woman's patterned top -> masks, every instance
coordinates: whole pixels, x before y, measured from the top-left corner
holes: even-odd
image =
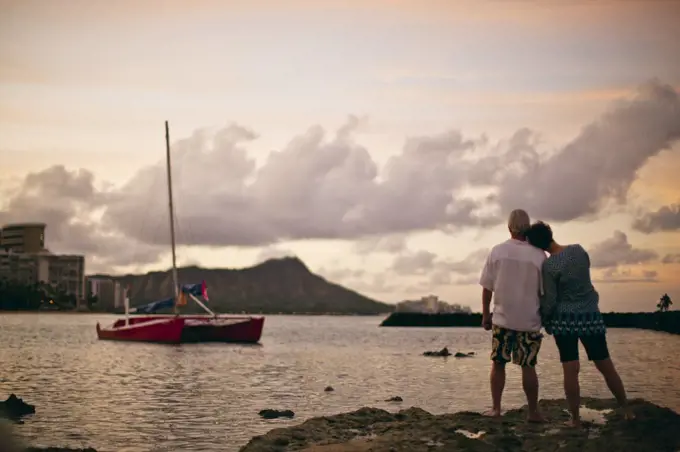
[[[550,256],[543,264],[542,270],[544,294],[541,298],[541,313],[546,331],[554,335],[579,335],[577,336],[604,334],[606,330],[602,316],[599,310],[599,295],[592,283],[590,275],[590,260],[587,252],[579,245],[568,245],[560,252]]]

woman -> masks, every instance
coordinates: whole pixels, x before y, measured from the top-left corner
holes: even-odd
[[[580,402],[579,372],[580,368],[578,348],[579,339],[583,345],[589,358],[603,376],[610,390],[620,405],[626,419],[634,419],[634,414],[628,405],[624,386],[609,355],[606,339],[606,328],[598,306],[599,296],[592,284],[590,274],[590,261],[587,252],[579,245],[560,245],[554,241],[551,228],[543,222],[533,224],[526,235],[530,244],[549,253],[550,257],[544,263],[542,269],[544,295],[541,300],[541,314],[546,332],[554,335],[559,352],[564,374],[564,388],[572,419],[571,425],[578,428],[581,424],[579,412]]]

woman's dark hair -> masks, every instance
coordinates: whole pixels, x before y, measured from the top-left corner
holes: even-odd
[[[529,243],[534,246],[540,249],[547,251],[553,241],[553,236],[552,231],[549,225],[540,221],[533,224],[526,233],[526,237]]]

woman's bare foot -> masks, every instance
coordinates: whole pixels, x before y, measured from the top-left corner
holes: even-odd
[[[482,414],[487,417],[495,417],[493,418],[501,417],[501,410],[499,409],[493,409],[486,411],[483,413]]]
[[[625,420],[630,421],[635,419],[635,415],[633,411],[630,407],[626,406],[621,409],[623,415],[625,419]]]

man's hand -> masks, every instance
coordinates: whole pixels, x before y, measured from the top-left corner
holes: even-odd
[[[483,288],[482,295],[482,302],[483,306],[482,313],[482,325],[485,330],[489,331],[492,327],[492,315],[490,311],[490,306],[493,296],[493,292],[487,288]]]
[[[483,328],[487,331],[490,331],[492,328],[492,314],[483,314],[482,320],[482,324]]]

